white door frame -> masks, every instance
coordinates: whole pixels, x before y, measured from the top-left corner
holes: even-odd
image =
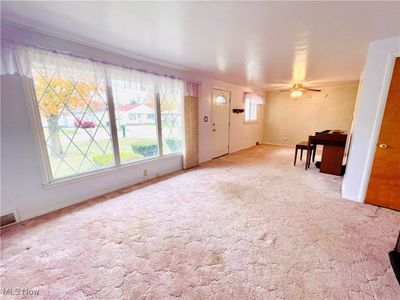
[[[358,93],[351,131],[351,143],[349,147],[349,154],[347,160],[347,168],[343,179],[342,188],[342,198],[364,203],[368,187],[369,179],[373,164],[374,156],[386,105],[387,96],[392,76],[395,59],[400,56],[399,38],[394,38],[370,44],[359,88]],[[368,136],[364,132],[369,132]]]
[[[214,90],[222,91],[225,92],[229,93],[228,108],[228,152],[225,154],[217,156],[211,155],[213,156],[212,159],[215,159],[222,156],[226,155],[230,153],[230,131],[231,115],[230,110],[231,112],[231,104],[232,92],[229,90],[222,88],[216,87],[212,87],[211,92],[211,126],[211,130],[213,130],[214,118]],[[212,140],[213,146],[213,152],[214,150],[214,139]]]

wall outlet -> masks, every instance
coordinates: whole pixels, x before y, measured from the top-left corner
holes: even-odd
[[[144,169],[143,174],[145,176],[149,175],[148,174],[148,170],[146,169]]]

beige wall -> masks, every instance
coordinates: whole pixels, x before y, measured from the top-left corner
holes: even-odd
[[[302,97],[296,100],[290,96],[290,92],[266,92],[266,103],[264,107],[264,120],[263,143],[294,145],[299,142],[308,139],[308,136],[313,134],[317,131],[321,131],[327,129],[335,129],[350,130],[358,86],[358,82],[351,82],[331,86],[321,87],[322,93],[309,92],[305,93]],[[327,94],[326,98],[321,97],[323,93]]]

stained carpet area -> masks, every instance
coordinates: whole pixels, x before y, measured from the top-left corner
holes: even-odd
[[[35,299],[164,299],[180,297],[184,299],[400,299],[400,288],[390,267],[387,253],[393,248],[400,225],[400,213],[370,205],[354,203],[340,198],[341,178],[319,173],[315,166],[305,172],[304,161],[293,167],[293,149],[262,145],[208,162],[190,171],[177,173],[152,182],[135,186],[7,228],[2,233],[2,288],[22,287],[40,290]]]

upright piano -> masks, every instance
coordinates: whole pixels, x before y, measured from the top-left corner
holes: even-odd
[[[342,165],[345,149],[346,144],[347,136],[344,131],[336,130],[326,130],[321,132],[316,132],[314,136],[310,136],[310,142],[316,145],[323,145],[323,149],[320,168],[320,172],[325,173],[336,175],[342,175]]]

